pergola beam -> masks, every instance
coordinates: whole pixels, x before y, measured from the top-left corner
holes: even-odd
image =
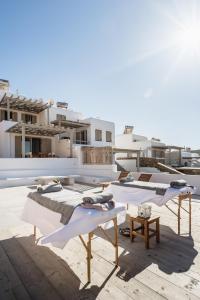
[[[67,128],[76,128],[87,127],[91,125],[88,123],[76,121],[66,120],[55,120],[50,123],[58,126],[61,127],[61,126]]]
[[[25,128],[25,124],[22,124],[21,130],[22,136],[22,158],[25,158],[25,133],[26,135]]]
[[[36,124],[16,123],[16,124],[7,130],[7,132],[22,134],[23,128],[24,128],[26,135],[46,136],[52,137],[58,134],[65,133],[67,129],[55,127],[49,126],[41,126],[37,124]]]
[[[113,148],[113,153],[140,153],[141,151],[142,150],[135,149],[131,149],[117,148],[113,147],[112,150]]]
[[[6,93],[5,94],[1,100],[0,103],[0,107],[3,107],[8,109],[8,101],[10,106],[9,109],[14,109],[24,111],[26,112],[39,113],[44,110],[48,107],[48,103],[44,103],[44,102],[40,100],[36,100],[30,99],[24,97]]]

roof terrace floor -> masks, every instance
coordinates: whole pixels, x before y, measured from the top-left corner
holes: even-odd
[[[0,189],[0,299],[21,299],[45,299],[49,300],[66,299],[172,299],[200,299],[200,201],[194,197],[192,204],[192,237],[188,237],[187,215],[185,213],[182,220],[181,236],[176,235],[177,227],[176,217],[164,207],[160,208],[152,204],[153,213],[161,216],[161,244],[156,244],[152,238],[149,250],[145,250],[143,241],[138,237],[134,243],[130,243],[129,239],[121,236],[119,238],[119,251],[120,257],[119,266],[116,270],[113,265],[114,253],[112,245],[106,241],[98,230],[92,244],[93,253],[92,274],[92,283],[87,285],[85,251],[78,238],[71,240],[63,250],[35,245],[33,237],[33,227],[21,221],[20,216],[30,188],[26,187]]]

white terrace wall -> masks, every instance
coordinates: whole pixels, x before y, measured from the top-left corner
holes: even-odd
[[[116,171],[116,167],[112,165],[83,165],[79,163],[79,159],[75,158],[0,158],[0,187],[20,185],[34,184],[34,178],[41,176],[55,176],[78,175],[80,176],[81,181],[91,183],[97,183],[101,181],[116,179],[118,173]]]
[[[77,167],[77,159],[73,158],[4,158],[6,159],[0,158],[0,178],[30,177],[46,175],[63,175],[74,174]]]

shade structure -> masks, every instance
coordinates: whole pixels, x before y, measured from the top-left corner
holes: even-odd
[[[33,113],[39,113],[48,108],[48,103],[45,103],[43,100],[31,99],[21,96],[9,93],[5,93],[1,99],[0,102],[0,107],[7,108],[15,110]]]
[[[67,128],[76,128],[87,127],[91,125],[88,123],[83,122],[79,121],[63,120],[55,120],[50,123],[56,125],[61,126]]]
[[[47,136],[52,137],[58,134],[60,134],[66,132],[66,129],[62,127],[57,127],[44,125],[34,124],[29,124],[23,123],[19,122],[21,123],[16,123],[6,131],[9,132],[19,134],[21,134],[24,129],[26,135]]]

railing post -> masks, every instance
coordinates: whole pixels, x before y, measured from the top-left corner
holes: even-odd
[[[25,158],[25,124],[22,124],[22,158]]]

